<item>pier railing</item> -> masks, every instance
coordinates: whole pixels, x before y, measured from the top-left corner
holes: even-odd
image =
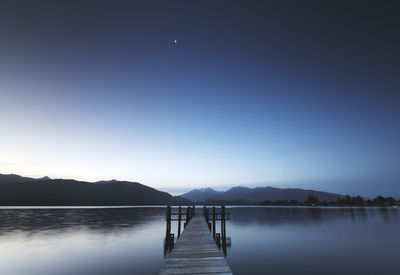
[[[168,250],[170,251],[173,247],[174,245],[174,241],[175,237],[173,233],[171,233],[171,222],[174,221],[178,221],[178,236],[177,236],[179,239],[181,232],[181,222],[184,221],[184,228],[187,225],[192,217],[195,216],[195,206],[188,206],[185,211],[181,211],[183,210],[181,206],[178,207],[178,212],[172,212],[172,210],[171,206],[167,206],[167,210],[165,218],[166,222],[166,227],[165,246],[164,244],[165,251]]]
[[[222,205],[220,209],[216,209],[216,207],[207,208],[205,205],[203,208],[203,215],[210,231],[218,247],[223,249],[224,254],[226,254],[226,247],[229,247],[231,244],[231,240],[226,234],[226,221],[230,219],[230,213],[226,211],[225,205]],[[166,233],[164,247],[164,253],[166,254],[167,251],[171,251],[174,246],[175,237],[173,233],[171,233],[171,221],[178,221],[177,240],[181,234],[181,223],[184,222],[183,226],[186,227],[192,217],[196,215],[196,210],[195,206],[187,206],[186,209],[180,206],[176,209],[175,207],[173,213],[171,206],[167,206],[167,211],[165,216],[166,224]],[[216,226],[219,220],[221,228],[219,234],[217,231]]]
[[[203,214],[208,225],[210,232],[212,232],[213,237],[216,242],[216,243],[220,248],[222,246],[224,254],[226,254],[226,247],[231,245],[231,240],[226,234],[226,221],[231,219],[230,218],[230,213],[227,212],[224,205],[222,205],[220,211],[217,210],[216,207],[208,208],[205,205],[203,208]],[[217,233],[216,226],[216,221],[220,221],[221,228],[220,233]]]

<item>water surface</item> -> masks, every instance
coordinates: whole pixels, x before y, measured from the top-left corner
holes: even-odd
[[[399,236],[400,222],[400,213],[399,208],[333,208],[279,207],[267,207],[263,208],[239,208],[231,209],[232,220],[228,227],[228,233],[232,238],[232,246],[227,252],[227,260],[235,274],[380,274],[399,274],[400,266],[400,240]]]
[[[165,232],[164,217],[165,208],[95,208],[75,209],[0,209],[0,274],[157,274],[163,261],[163,241]]]
[[[232,221],[227,222],[227,234],[231,239],[231,247],[227,248],[226,255],[228,263],[235,274],[375,274],[398,274],[400,245],[399,231],[400,227],[400,208],[316,208],[294,207],[234,207],[227,210],[231,212]],[[165,231],[165,207],[135,207],[131,208],[18,208],[0,208],[0,274],[157,274],[163,262],[164,256],[163,244]],[[176,236],[177,224],[172,223],[172,228]]]

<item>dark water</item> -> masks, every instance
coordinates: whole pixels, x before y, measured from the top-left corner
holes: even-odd
[[[227,249],[227,260],[234,274],[399,274],[400,266],[400,208],[331,208],[247,207],[245,208],[229,208],[232,220],[227,223],[227,234],[231,239],[232,244]],[[166,208],[156,207],[140,208],[44,209],[10,209],[0,208],[0,274],[157,274],[163,262],[164,255],[163,244],[165,229],[164,214]],[[177,224],[173,224],[172,228],[176,231]]]

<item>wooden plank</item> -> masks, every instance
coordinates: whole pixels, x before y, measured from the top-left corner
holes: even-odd
[[[193,216],[174,246],[164,263],[159,274],[233,274],[222,253],[218,248],[209,229],[204,217],[200,215]]]
[[[168,268],[188,267],[200,267],[204,266],[209,267],[214,267],[224,266],[224,261],[220,260],[216,261],[193,261],[175,262],[168,262]]]
[[[221,266],[191,266],[175,267],[171,267],[169,266],[167,270],[169,272],[166,274],[197,274],[218,273],[224,273],[231,272],[229,266],[219,265]],[[161,274],[165,274],[167,273],[163,273]]]

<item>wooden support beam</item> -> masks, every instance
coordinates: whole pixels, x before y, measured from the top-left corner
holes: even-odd
[[[214,206],[212,209],[212,230],[214,240],[216,236],[216,213],[215,209],[216,210]]]
[[[181,227],[181,206],[179,206],[179,210],[177,211],[179,211],[178,216],[178,238],[180,237]]]
[[[171,228],[171,206],[167,206],[166,219],[166,239],[169,239]]]

